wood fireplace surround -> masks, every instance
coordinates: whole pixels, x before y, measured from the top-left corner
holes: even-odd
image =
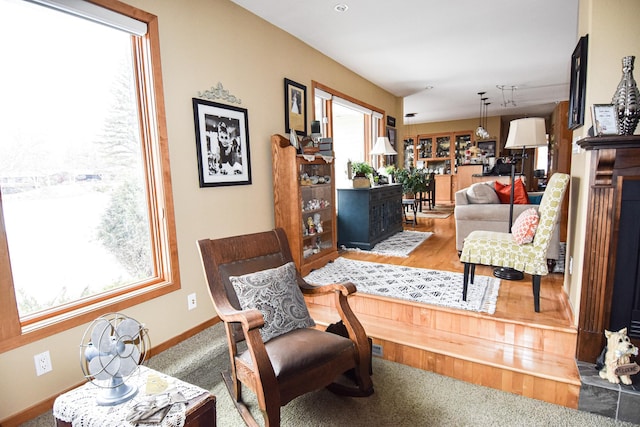
[[[612,301],[616,276],[616,260],[620,261],[621,257],[635,257],[635,271],[623,273],[635,276],[640,270],[638,253],[618,253],[618,236],[628,230],[620,230],[620,223],[622,200],[622,190],[625,180],[640,180],[640,136],[609,136],[585,138],[577,142],[583,149],[592,151],[589,181],[589,196],[586,228],[588,235],[585,241],[585,252],[580,309],[578,325],[577,360],[594,363],[605,345],[604,330],[610,329],[611,323]],[[635,298],[639,298],[638,290]]]

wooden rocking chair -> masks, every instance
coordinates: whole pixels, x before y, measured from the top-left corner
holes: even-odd
[[[224,323],[228,340],[230,359],[230,372],[223,372],[223,377],[232,398],[245,423],[250,426],[259,425],[242,399],[241,387],[242,383],[255,393],[266,426],[280,426],[280,407],[302,394],[325,387],[336,393],[351,396],[369,396],[374,392],[370,375],[371,351],[365,331],[348,304],[347,296],[356,291],[355,285],[349,283],[314,286],[307,284],[294,267],[285,265],[293,262],[286,236],[282,228],[271,231],[211,240],[199,240],[198,244],[209,289],[216,311]],[[317,295],[325,293],[334,293],[337,310],[348,331],[349,338],[310,327],[298,328],[284,333],[265,342],[261,333],[265,320],[261,311],[254,309],[242,309],[239,297],[233,285],[238,286],[237,278],[251,273],[262,274],[287,267],[295,269],[292,277],[303,294]],[[342,374],[350,370],[355,373],[355,384],[349,383]],[[237,345],[246,340],[246,350],[240,350],[245,347]]]

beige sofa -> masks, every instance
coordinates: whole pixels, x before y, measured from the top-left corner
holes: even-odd
[[[473,184],[467,188],[455,192],[455,208],[454,212],[456,228],[456,248],[459,254],[462,250],[464,238],[473,230],[480,230],[508,232],[509,216],[509,204],[501,204],[494,189],[494,181],[489,181]],[[559,258],[559,223],[554,230],[547,254],[547,259],[554,261]],[[526,209],[539,206],[534,204],[514,204],[513,221]],[[530,198],[544,194],[533,192],[528,194]]]

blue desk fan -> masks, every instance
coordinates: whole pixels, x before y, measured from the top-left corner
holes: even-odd
[[[116,405],[127,401],[135,396],[138,391],[137,386],[127,384],[126,380],[134,374],[146,356],[148,340],[146,329],[137,321],[120,313],[112,313],[96,318],[83,334],[80,351],[80,360],[84,376],[95,385],[104,389],[97,395],[97,404],[105,406]]]

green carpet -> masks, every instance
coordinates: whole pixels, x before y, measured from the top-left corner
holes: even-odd
[[[366,398],[346,398],[321,390],[299,397],[281,409],[282,426],[475,426],[599,426],[630,426],[634,424],[619,422],[612,419],[480,386],[474,385],[429,372],[380,359],[375,357],[373,362],[375,394]],[[222,323],[217,325],[150,359],[147,364],[151,368],[170,374],[209,390],[216,396],[217,426],[224,427],[230,426],[237,427],[244,425],[227,392],[219,372],[228,366],[228,356]],[[51,426],[53,420],[50,412],[24,425],[30,427]],[[257,418],[261,423],[263,418],[259,414]]]

